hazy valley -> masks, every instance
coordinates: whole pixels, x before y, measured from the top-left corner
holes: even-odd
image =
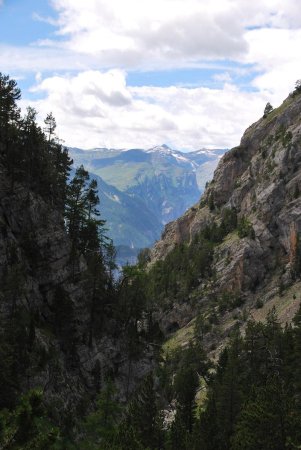
[[[138,149],[123,150],[109,149],[101,149],[83,150],[70,148],[69,152],[74,161],[74,167],[83,164],[90,174],[97,179],[101,202],[102,217],[107,221],[108,234],[113,240],[118,252],[118,259],[124,262],[137,254],[141,248],[149,247],[160,238],[164,225],[178,217],[197,201],[204,190],[206,182],[210,180],[221,156],[225,153],[225,149],[210,151],[204,149],[188,153],[179,152],[164,145],[146,150]]]

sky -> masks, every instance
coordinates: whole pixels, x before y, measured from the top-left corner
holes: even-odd
[[[83,148],[147,148],[163,144],[179,150],[187,151],[205,148],[229,148],[238,145],[245,129],[262,116],[267,101],[276,108],[294,88],[296,80],[301,78],[301,13],[300,0],[262,0],[258,2],[247,0],[110,0],[0,0],[0,71],[17,80],[22,92],[21,108],[24,113],[28,105],[36,107],[41,125],[48,112],[53,112],[57,122],[57,133],[66,145]]]

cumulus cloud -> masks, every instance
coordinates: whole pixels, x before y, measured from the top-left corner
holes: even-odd
[[[126,83],[126,73],[116,70],[112,70],[105,72],[87,71],[73,77],[51,77],[40,81],[34,89],[42,92],[47,96],[42,100],[37,101],[33,104],[40,112],[40,118],[45,117],[49,110],[53,112],[59,125],[58,133],[67,145],[87,148],[105,146],[123,148],[138,147],[146,148],[167,142],[175,148],[189,149],[221,147],[230,147],[238,144],[242,133],[247,126],[261,115],[267,99],[262,94],[241,92],[233,85],[227,84],[221,89],[171,87],[129,87]]]
[[[257,3],[246,0],[220,0],[209,5],[207,0],[112,0],[87,0],[83,3],[79,0],[51,0],[57,16],[51,19],[51,23],[57,27],[53,39],[48,38],[34,43],[29,48],[18,48],[2,45],[0,49],[0,65],[5,70],[63,70],[106,69],[112,67],[120,67],[126,70],[147,70],[202,66],[205,61],[230,60],[238,62],[251,62],[261,71],[269,70],[267,62],[274,67],[284,63],[288,52],[296,61],[299,51],[297,40],[301,25],[301,10],[298,0],[261,0],[259,8]],[[290,31],[289,48],[283,42],[280,48],[273,42],[273,32],[285,34]],[[39,20],[50,20],[36,15]]]
[[[176,66],[180,66],[206,58],[213,59],[238,57],[247,51],[247,43],[243,36],[243,27],[239,19],[240,15],[237,1],[220,0],[217,5],[211,4],[209,9],[206,1],[186,0],[184,5],[183,0],[129,0],[125,2],[121,0],[112,0],[108,2],[104,0],[87,0],[84,5],[80,0],[54,0],[53,4],[58,13],[58,34],[65,38],[63,46],[73,51],[90,54],[101,59],[102,63],[112,65],[121,64],[126,68],[141,66],[147,67]],[[49,45],[50,41],[39,43]]]
[[[77,53],[92,54],[104,65],[122,65],[126,68],[137,67],[143,68],[171,66],[183,66],[207,59],[240,59],[249,52],[249,42],[246,38],[246,28],[269,26],[273,28],[299,27],[301,22],[301,14],[298,0],[262,0],[259,5],[248,0],[220,0],[209,5],[207,0],[130,0],[109,0],[86,0],[84,4],[79,0],[53,0],[52,3],[58,14],[58,34],[65,39],[58,44]],[[51,45],[50,40],[40,44]]]
[[[296,79],[301,78],[301,61],[299,55],[301,40],[301,9],[298,0],[261,0],[260,4],[246,0],[221,0],[208,4],[207,0],[97,0],[50,0],[57,15],[50,22],[57,28],[51,39],[41,40],[24,49],[0,44],[0,64],[3,70],[11,72],[33,71],[40,74],[36,80],[36,93],[45,96],[35,104],[44,115],[52,109],[60,126],[60,133],[69,145],[87,147],[102,146],[125,147],[137,146],[146,147],[164,142],[170,143],[177,148],[192,148],[237,145],[244,128],[261,115],[267,100],[277,106],[294,86]],[[201,67],[219,62],[225,62],[225,72],[212,75],[213,83],[225,85],[220,89],[212,89],[196,86],[192,89],[173,86],[165,88],[127,86],[125,72],[178,68]],[[234,85],[236,77],[230,62],[235,62],[246,71],[246,85],[252,88],[245,92]],[[57,75],[43,79],[43,72],[56,70]],[[36,15],[37,20],[49,20]]]
[[[296,79],[301,77],[301,60],[297,49],[301,47],[301,29],[296,30],[276,29],[265,28],[258,30],[250,31],[246,34],[246,38],[249,43],[250,51],[245,61],[254,64],[258,67],[260,74],[253,79],[253,86],[262,91],[266,91],[276,103],[283,99],[293,87]]]

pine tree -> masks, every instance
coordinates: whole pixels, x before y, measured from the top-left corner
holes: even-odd
[[[146,378],[143,384],[130,404],[126,420],[126,424],[133,429],[135,434],[137,437],[139,442],[141,442],[145,449],[156,449],[161,448],[163,440],[163,429],[162,418],[159,410],[158,410],[153,374],[149,374]]]
[[[235,427],[235,433],[232,439],[232,450],[285,450],[293,447],[288,447],[287,442],[288,436],[292,430],[289,411],[291,402],[287,396],[282,381],[276,376],[269,378],[265,386],[256,389],[252,392],[248,401],[244,406]]]
[[[16,101],[21,98],[21,92],[17,85],[16,80],[10,79],[8,75],[3,75],[0,71],[0,143],[4,144],[4,146],[8,143],[10,126],[15,124],[19,120],[20,116],[20,110],[17,106]],[[8,149],[4,147],[3,150],[7,150]]]
[[[84,450],[93,450],[114,448],[114,442],[117,438],[118,428],[117,424],[120,419],[120,407],[115,398],[116,394],[116,390],[112,381],[113,380],[108,379],[103,389],[98,397],[96,410],[87,417],[84,424],[84,428],[86,437],[79,447]]]
[[[264,110],[263,118],[266,118],[268,115],[269,114],[273,111],[273,109],[272,105],[268,102],[265,107]]]
[[[50,141],[54,138],[55,134],[56,125],[56,121],[51,111],[48,115],[47,113],[46,119],[44,120],[45,126],[46,124],[45,131],[48,135],[48,141]]]

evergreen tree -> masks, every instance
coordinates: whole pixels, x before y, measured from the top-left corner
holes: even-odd
[[[163,435],[162,426],[163,428],[162,418],[157,403],[153,374],[149,374],[146,378],[143,384],[130,404],[126,420],[126,424],[133,429],[135,434],[145,449],[158,449],[162,447],[163,439]]]
[[[20,449],[29,450],[33,449],[40,450],[55,450],[64,449],[61,445],[61,439],[59,429],[55,427],[48,417],[48,413],[43,404],[42,391],[35,389],[22,396],[19,403],[15,409],[11,411],[0,411],[0,445],[1,449]]]
[[[290,415],[290,401],[286,394],[283,384],[277,375],[268,379],[266,385],[256,389],[252,392],[249,399],[243,408],[235,427],[235,432],[232,439],[232,450],[285,450],[289,448],[295,448],[288,444],[288,436],[293,430],[293,425]]]
[[[20,116],[20,110],[17,106],[17,102],[21,97],[21,92],[17,85],[16,80],[10,79],[8,75],[3,75],[0,71],[0,142],[3,146],[2,147],[2,152],[7,150],[8,145],[8,141],[12,136],[9,135],[11,130],[11,126],[15,124],[19,120]]]
[[[112,381],[108,379],[104,388],[98,397],[96,410],[87,417],[85,421],[84,428],[86,437],[79,447],[84,450],[94,450],[114,448],[114,443],[117,438],[118,428],[117,424],[120,419],[120,407],[115,399],[116,392]]]
[[[51,141],[53,138],[55,134],[56,125],[56,121],[51,111],[48,115],[47,113],[46,119],[44,120],[45,126],[46,124],[45,131],[48,135],[48,141]]]
[[[269,114],[273,111],[273,109],[272,105],[268,102],[265,107],[264,110],[263,118],[266,118],[268,115]]]

